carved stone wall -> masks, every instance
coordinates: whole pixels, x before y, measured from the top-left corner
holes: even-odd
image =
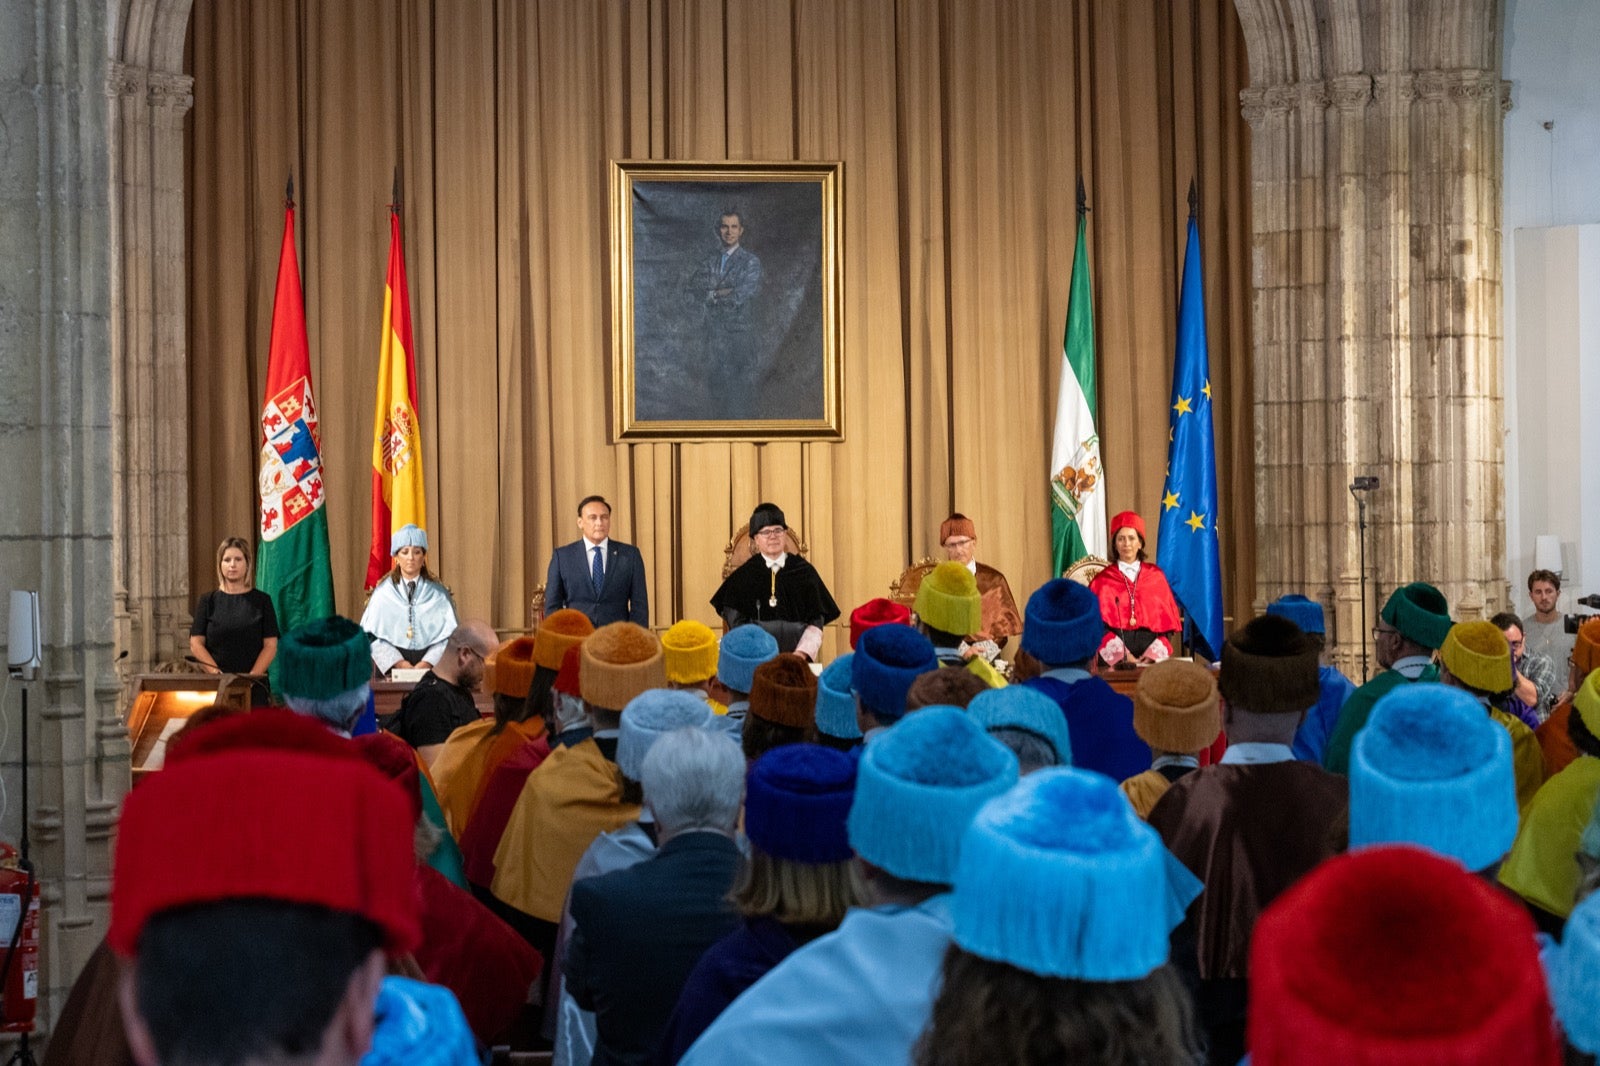
[[[1241,98],[1252,133],[1257,464],[1258,608],[1282,593],[1301,591],[1331,606],[1330,633],[1341,666],[1358,677],[1363,644],[1357,507],[1349,488],[1356,475],[1377,475],[1381,486],[1369,495],[1367,553],[1369,629],[1383,598],[1397,585],[1418,578],[1440,586],[1458,618],[1483,617],[1510,602],[1504,574],[1500,200],[1502,110],[1509,96],[1499,77],[1499,10],[1493,0],[1236,0],[1246,39],[1252,83]]]

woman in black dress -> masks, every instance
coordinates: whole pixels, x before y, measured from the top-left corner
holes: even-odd
[[[248,543],[240,537],[229,537],[222,542],[217,551],[218,588],[201,595],[196,607],[189,641],[191,656],[209,672],[264,675],[275,655],[279,634],[274,605],[267,594],[253,587],[251,562]]]

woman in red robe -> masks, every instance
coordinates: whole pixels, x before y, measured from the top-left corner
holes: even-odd
[[[1089,587],[1097,596],[1108,632],[1100,647],[1100,656],[1109,666],[1129,657],[1147,663],[1159,662],[1171,656],[1176,648],[1181,624],[1178,608],[1164,573],[1145,558],[1145,524],[1137,513],[1125,510],[1112,518],[1110,530],[1116,559],[1092,580]]]

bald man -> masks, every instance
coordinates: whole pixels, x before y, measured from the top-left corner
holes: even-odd
[[[388,725],[389,731],[415,748],[421,758],[430,766],[455,728],[477,721],[480,716],[472,695],[483,682],[486,658],[498,649],[498,638],[491,626],[480,620],[467,620],[453,629],[438,663],[416,684]]]

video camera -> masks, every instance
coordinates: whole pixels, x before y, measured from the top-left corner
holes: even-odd
[[[1583,623],[1600,616],[1596,613],[1575,613],[1564,615],[1563,619],[1565,634],[1576,634]],[[1579,597],[1576,601],[1577,606],[1590,608],[1592,612],[1600,612],[1600,594],[1593,594],[1583,597]]]

